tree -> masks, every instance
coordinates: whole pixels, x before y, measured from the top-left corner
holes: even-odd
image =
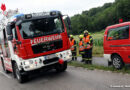
[[[115,2],[113,3],[107,3],[105,4],[101,7],[93,8],[89,10],[83,11],[82,14],[78,14],[73,16],[72,18],[71,16],[72,27],[72,31],[69,33],[76,34],[80,34],[86,29],[91,32],[99,31],[105,29],[107,26],[112,25],[118,23],[120,22],[118,22],[120,18],[123,18],[124,21],[129,21],[130,19],[130,1],[128,0],[115,0]]]

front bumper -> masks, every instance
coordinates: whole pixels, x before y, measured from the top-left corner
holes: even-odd
[[[21,65],[19,67],[20,70],[29,71],[39,69],[46,66],[56,64],[54,63],[58,63],[58,60],[61,59],[64,61],[67,61],[68,62],[72,60],[72,55],[71,50],[66,50],[64,51],[55,53],[55,54],[48,55],[35,58],[33,58],[25,60],[21,60]]]

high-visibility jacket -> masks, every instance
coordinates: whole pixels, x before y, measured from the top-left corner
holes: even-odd
[[[90,43],[90,35],[89,35],[85,37],[84,36],[83,40],[85,48],[86,49],[90,49],[91,48]]]
[[[75,40],[73,39],[71,40],[70,41],[71,51],[74,51],[75,49]]]
[[[79,51],[83,51],[84,50],[83,41],[80,41],[79,44]]]
[[[89,43],[90,41],[90,35],[87,36],[83,38],[84,43]]]

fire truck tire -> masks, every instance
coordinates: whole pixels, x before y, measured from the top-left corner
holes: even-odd
[[[56,67],[56,71],[59,72],[64,72],[67,68],[67,62],[64,62],[64,64],[58,64]]]
[[[117,69],[122,69],[124,65],[124,63],[122,59],[119,55],[116,55],[112,56],[112,62],[113,66]]]
[[[17,64],[15,62],[14,67],[14,72],[15,76],[19,83],[23,83],[27,81],[28,80],[28,76],[26,75],[21,75],[21,73],[18,68]]]
[[[1,62],[3,70],[6,74],[11,73],[7,70],[6,70],[3,59],[1,57]]]

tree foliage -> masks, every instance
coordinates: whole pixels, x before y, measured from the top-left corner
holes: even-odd
[[[96,32],[104,29],[108,26],[111,25],[118,23],[119,23],[119,19],[121,18],[125,21],[129,21],[130,19],[130,0],[115,0],[115,2],[113,3],[107,3],[105,4],[101,7],[93,8],[88,11],[83,11],[82,14],[78,14],[73,16],[72,18],[71,16],[72,27],[72,31],[71,31],[68,33],[75,34],[80,34],[86,29],[91,32],[95,32],[96,30]]]

